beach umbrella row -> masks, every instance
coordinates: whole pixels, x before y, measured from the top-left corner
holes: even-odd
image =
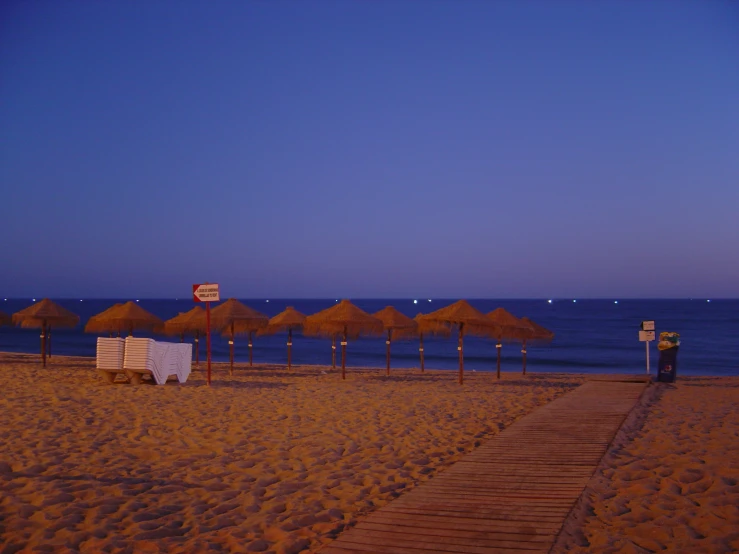
[[[389,376],[391,343],[395,339],[418,337],[421,370],[424,371],[424,335],[450,336],[453,326],[458,330],[459,384],[463,384],[464,374],[463,342],[465,334],[497,339],[497,375],[500,379],[501,350],[503,341],[521,341],[523,358],[523,375],[526,373],[526,344],[543,343],[553,340],[553,333],[527,318],[517,318],[500,307],[485,315],[463,299],[429,314],[418,314],[413,320],[390,305],[372,315],[362,310],[347,300],[308,317],[290,306],[272,319],[232,298],[212,310],[211,329],[221,329],[223,335],[229,338],[230,354],[230,373],[233,373],[234,339],[237,334],[249,334],[249,362],[252,366],[253,333],[270,334],[288,330],[288,369],[291,365],[292,329],[302,329],[305,335],[332,338],[332,363],[335,368],[336,336],[342,336],[342,379],[345,378],[347,340],[365,336],[377,336],[386,331],[386,372]],[[194,335],[196,343],[196,363],[199,363],[199,335],[207,331],[205,312],[201,307],[196,307],[165,322],[133,302],[117,304],[90,318],[85,328],[85,332],[114,334],[127,330],[130,336],[136,329],[162,333],[172,336],[179,335],[182,343],[186,334]],[[11,318],[0,312],[0,325],[14,323],[23,327],[42,328],[41,350],[44,367],[46,360],[47,341],[50,356],[50,332],[52,327],[74,327],[79,321],[79,317],[47,298],[15,314]]]

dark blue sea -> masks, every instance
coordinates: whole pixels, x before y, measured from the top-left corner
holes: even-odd
[[[681,344],[678,356],[678,373],[688,375],[739,375],[739,300],[701,299],[618,300],[574,299],[532,300],[469,300],[472,305],[486,313],[500,306],[519,317],[526,316],[553,331],[556,336],[550,345],[528,347],[528,372],[633,373],[646,372],[646,347],[637,339],[641,320],[655,320],[657,333],[668,331],[681,333]],[[55,329],[52,336],[53,354],[95,356],[96,336],[84,333],[83,328],[89,317],[127,299],[53,299],[80,316],[81,322],[75,330]],[[436,310],[457,300],[423,299],[350,299],[370,314],[390,304],[410,317]],[[243,303],[272,317],[291,305],[308,316],[333,305],[337,299],[241,299]],[[383,338],[365,338],[349,342],[347,349],[347,366],[385,367],[385,343]],[[293,364],[331,364],[330,340],[302,337],[298,332],[293,335]],[[456,338],[440,339],[426,337],[425,342],[426,369],[455,370],[458,364]],[[465,370],[495,371],[495,341],[472,337],[465,337]],[[0,327],[0,351],[34,353],[39,352],[39,331],[34,329]],[[286,334],[254,338],[254,363],[286,363]],[[139,305],[165,320],[192,308],[195,304],[190,300],[139,299]],[[410,368],[419,366],[417,341],[398,341],[392,345],[392,366]],[[506,343],[503,347],[502,367],[503,371],[518,371],[521,367],[520,345]],[[0,311],[10,314],[32,305],[32,299],[0,299]],[[228,361],[228,339],[213,335],[213,360]],[[247,337],[237,337],[235,346],[236,362],[248,362]],[[651,372],[654,376],[659,353],[656,343],[651,343]],[[151,336],[158,340],[178,340],[137,332],[136,336]],[[205,340],[201,344],[201,362],[204,357]]]

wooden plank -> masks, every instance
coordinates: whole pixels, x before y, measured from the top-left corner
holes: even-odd
[[[619,428],[644,391],[646,383],[596,382],[591,381],[519,420],[449,468],[368,516],[319,551],[323,554],[345,554],[366,552],[403,554],[438,553],[479,554],[548,552],[570,511],[580,496]]]

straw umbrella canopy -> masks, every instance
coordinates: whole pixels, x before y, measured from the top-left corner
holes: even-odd
[[[207,329],[206,314],[204,309],[199,306],[196,306],[187,312],[180,313],[176,316],[164,322],[164,333],[170,336],[180,336],[181,342],[184,342],[184,338],[185,334],[190,334],[194,336],[196,360],[196,364],[199,364],[199,341],[200,333],[205,333]]]
[[[357,307],[348,300],[344,299],[338,304],[327,309],[307,317],[305,321],[304,326],[308,334],[322,336],[335,336],[340,332],[344,338],[341,343],[342,349],[342,379],[345,379],[345,363],[347,339],[349,336],[356,337],[363,335],[380,335],[384,329],[382,321]]]
[[[522,337],[523,373],[524,376],[526,374],[527,342],[535,344],[546,344],[552,341],[555,335],[553,332],[540,325],[526,317],[522,317],[521,321],[529,326],[531,330],[524,333]]]
[[[484,334],[497,340],[496,348],[497,352],[497,378],[500,378],[502,341],[522,340],[525,334],[531,332],[531,327],[526,323],[521,321],[509,312],[502,308],[497,308],[486,315],[493,324],[493,326],[486,329],[480,329]]]
[[[133,330],[141,330],[157,332],[161,332],[163,329],[164,322],[158,317],[142,308],[137,302],[129,301],[120,305],[115,305],[94,317],[92,328],[103,329],[103,332],[107,332],[128,330],[129,336],[133,336]]]
[[[445,323],[457,325],[458,329],[459,375],[459,384],[463,384],[464,359],[463,356],[463,337],[465,333],[470,334],[483,334],[486,329],[492,325],[492,322],[481,312],[473,307],[465,300],[459,300],[459,301],[424,316],[424,318],[429,322]]]
[[[386,375],[390,376],[390,357],[391,345],[394,330],[403,331],[417,331],[418,327],[418,323],[414,320],[403,314],[392,306],[388,306],[383,309],[373,314],[373,316],[381,320],[384,328],[387,332],[386,349]]]
[[[424,314],[419,313],[413,318],[417,325],[416,329],[398,329],[394,332],[395,338],[418,337],[419,341],[420,368],[423,373],[425,370],[424,347],[424,336],[432,335],[445,337],[449,337],[451,333],[451,328],[449,324],[438,321],[429,321]]]
[[[231,298],[211,311],[211,328],[220,330],[224,336],[228,336],[230,349],[230,374],[233,375],[234,345],[234,338],[236,334],[249,334],[249,364],[252,365],[253,332],[266,327],[269,320],[268,316],[245,305],[234,298]]]
[[[12,324],[12,320],[11,316],[8,315],[3,312],[0,312],[0,326],[6,325],[11,326]]]
[[[47,298],[25,309],[15,313],[12,317],[12,322],[24,328],[42,328],[41,341],[41,351],[43,366],[46,367],[46,339],[52,327],[61,327],[74,328],[79,322],[80,317]]]
[[[112,323],[109,318],[114,314],[117,309],[124,305],[122,303],[117,303],[109,308],[98,314],[91,316],[84,328],[84,332],[98,334],[103,333],[107,333],[112,337],[113,332],[117,332],[120,336],[120,326],[116,323]]]
[[[289,305],[284,311],[270,319],[268,325],[259,332],[259,334],[274,334],[281,331],[287,330],[288,334],[287,349],[287,364],[288,370],[291,369],[292,330],[302,328],[306,318],[306,315],[298,311],[293,307]]]

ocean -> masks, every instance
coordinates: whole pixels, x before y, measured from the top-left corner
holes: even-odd
[[[663,331],[680,332],[681,344],[678,356],[678,375],[739,375],[739,300],[705,299],[652,300],[558,299],[514,300],[470,299],[470,304],[485,313],[501,306],[518,317],[526,316],[553,331],[556,336],[550,345],[528,347],[527,372],[626,373],[646,373],[646,345],[637,339],[642,320],[655,320],[657,336]],[[127,299],[53,299],[81,317],[81,323],[74,329],[53,329],[52,354],[95,356],[96,335],[83,333],[83,328],[89,317]],[[427,313],[445,306],[457,299],[350,299],[358,306],[371,314],[390,304],[411,318],[420,312]],[[334,304],[338,299],[239,299],[245,304],[271,317],[291,306],[308,316]],[[304,337],[298,332],[293,332],[292,364],[331,364],[331,340]],[[362,338],[347,344],[347,366],[385,367],[385,338]],[[426,369],[456,370],[458,366],[456,335],[449,339],[424,337]],[[465,371],[495,371],[496,361],[495,341],[469,336],[464,341]],[[39,331],[34,329],[0,327],[0,352],[39,353]],[[254,363],[286,363],[286,334],[254,337]],[[140,306],[165,320],[194,307],[192,300],[139,299]],[[418,340],[392,342],[392,367],[405,368],[419,367]],[[502,371],[521,371],[521,345],[504,344],[502,351]],[[228,339],[213,334],[211,358],[215,361],[228,361]],[[32,299],[14,299],[0,300],[0,311],[10,314],[32,305]],[[235,361],[248,362],[248,337],[237,337],[235,341]],[[659,353],[655,342],[650,345],[651,374],[655,375]],[[136,333],[135,335],[177,342],[175,338]],[[205,341],[201,340],[201,364],[205,357]]]

